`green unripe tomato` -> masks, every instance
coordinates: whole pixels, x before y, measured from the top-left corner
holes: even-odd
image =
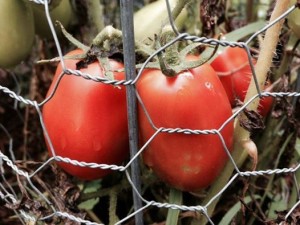
[[[291,29],[299,39],[300,37],[300,9],[295,9],[294,11],[289,14],[287,18],[288,18],[288,24]],[[291,2],[291,6],[297,2],[295,0]]]
[[[61,22],[66,29],[69,25],[71,21],[72,17],[72,7],[69,0],[61,0],[57,6],[53,8],[50,9],[50,16],[54,25],[56,33],[59,35],[61,34],[61,30],[59,26],[55,26],[55,22],[57,21]],[[36,34],[43,38],[52,38],[52,34],[46,17],[45,10],[43,5],[32,4],[33,12],[35,20],[34,19],[35,24],[35,28]]]
[[[15,66],[27,57],[31,51],[32,46],[34,42],[34,23],[32,10],[29,4],[27,2],[29,1],[19,0],[0,0],[0,67],[5,68],[9,68]]]

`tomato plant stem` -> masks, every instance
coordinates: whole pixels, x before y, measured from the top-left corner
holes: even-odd
[[[271,67],[273,55],[275,51],[279,36],[283,21],[281,20],[266,31],[265,37],[262,43],[260,53],[255,68],[255,72],[258,76],[257,79],[260,87],[262,91],[270,66]],[[235,121],[234,149],[232,155],[238,167],[248,158],[248,154],[241,146],[242,142],[250,138],[250,133],[239,125],[239,120]],[[224,169],[218,178],[215,182],[210,189],[208,194],[203,202],[205,204],[211,200],[227,183],[234,169],[232,162],[228,161]],[[284,13],[288,8],[289,0],[278,0],[273,11],[271,16],[270,21],[274,20]],[[252,96],[256,95],[257,92],[254,80],[252,77],[244,102],[248,102]],[[211,216],[217,203],[217,199],[207,207],[209,217]],[[257,99],[251,103],[248,108],[250,110],[256,110],[257,108],[259,99]],[[207,221],[205,217],[201,217],[199,224],[204,225]],[[246,119],[245,115],[242,115],[242,119]]]
[[[264,86],[267,76],[269,69],[271,68],[273,55],[276,50],[276,46],[278,42],[280,32],[284,19],[275,24],[266,31],[266,34],[261,47],[260,53],[258,57],[257,63],[255,67],[255,72],[257,75],[257,79],[259,84],[259,88],[262,90]],[[287,10],[289,1],[285,0],[277,1],[276,5],[269,21],[273,21]],[[255,85],[252,78],[244,102],[249,101],[251,97],[255,95],[257,92]],[[250,110],[256,110],[258,105],[259,99],[257,99],[251,103],[248,108]]]
[[[119,220],[119,219],[116,213],[117,207],[117,192],[113,189],[112,189],[109,195],[110,200],[109,201],[109,224],[111,225],[116,224]]]
[[[178,73],[172,68],[180,64],[179,57],[178,48],[178,44],[177,42],[165,49],[165,53],[160,52],[158,55],[159,64],[162,71],[164,75],[169,76],[174,76]],[[156,40],[156,44],[158,49],[160,48],[161,44],[164,45],[169,42],[175,38],[175,34],[174,32],[168,24],[167,26],[163,27],[160,37]]]
[[[169,202],[170,204],[174,204],[181,205],[182,203],[182,191],[172,188],[170,189],[169,198]],[[166,222],[166,225],[173,225],[178,224],[178,218],[180,211],[181,210],[169,208],[168,211]]]
[[[166,55],[166,62],[171,65],[177,65],[181,62],[179,62],[178,49],[178,42],[175,42],[174,44],[169,47],[165,49]],[[162,43],[162,45],[164,45],[169,42],[173,40],[175,38],[175,34],[173,30],[172,30],[170,26],[165,26],[162,30],[160,40]]]

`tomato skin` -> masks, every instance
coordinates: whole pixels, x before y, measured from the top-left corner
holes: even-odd
[[[244,101],[251,79],[252,73],[250,65],[248,60],[248,56],[245,50],[241,48],[237,47],[233,48],[232,47],[228,47],[215,58],[211,64],[217,73],[226,91],[228,98],[233,108],[236,104],[237,100]],[[273,97],[265,97],[260,100],[258,108],[258,112],[261,116],[265,117],[267,115],[271,108],[273,101]],[[270,85],[266,85],[265,88],[268,86]]]
[[[174,128],[205,129],[217,129],[232,115],[232,111],[224,90],[216,74],[210,65],[206,65],[181,73],[174,77],[166,77],[160,70],[150,69],[144,71],[137,84],[137,90],[147,111],[156,127]],[[165,133],[159,133],[149,144],[143,154],[143,160],[161,179],[170,185],[178,189],[186,191],[196,191],[206,187],[212,183],[218,175],[228,158],[218,135],[211,134],[207,135],[202,135],[175,133],[171,134]],[[144,144],[155,132],[148,120],[141,106],[139,106],[138,111],[141,140],[141,144]],[[227,146],[230,150],[232,144],[233,128],[233,124],[231,121],[221,132]]]
[[[43,119],[57,156],[66,157],[80,161],[110,164],[120,164],[129,155],[126,97],[125,86],[116,87],[85,79],[81,77],[70,75],[64,75],[54,95],[43,107]],[[74,176],[87,180],[101,178],[111,172],[111,170],[91,169],[93,168],[75,166],[67,163],[59,162],[59,164],[65,171]],[[83,72],[103,77],[103,72],[98,62],[94,62],[86,68],[80,70]],[[48,97],[51,94],[57,80],[62,71],[61,65],[58,65],[53,81],[47,94]],[[117,69],[124,68],[122,64],[110,59],[110,65],[111,69]],[[70,69],[75,69],[77,60],[65,60],[66,67]],[[115,73],[115,79],[124,79],[124,73]],[[69,55],[82,54],[81,50],[70,51]],[[51,151],[48,145],[48,150],[51,156]]]

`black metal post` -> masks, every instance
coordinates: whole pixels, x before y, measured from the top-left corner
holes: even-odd
[[[135,64],[135,49],[134,36],[133,13],[133,0],[120,0],[121,16],[121,21],[123,38],[124,60],[125,67],[126,79],[134,79],[136,75]],[[127,96],[128,117],[130,154],[131,158],[137,154],[138,148],[138,133],[137,110],[137,102],[135,92],[135,85],[128,85],[126,90]],[[131,178],[133,183],[138,191],[140,192],[141,188],[139,162],[136,160],[131,163]],[[142,207],[142,202],[133,189],[133,195],[134,209],[137,210]],[[143,225],[143,218],[142,213],[137,213],[135,216],[135,225]]]

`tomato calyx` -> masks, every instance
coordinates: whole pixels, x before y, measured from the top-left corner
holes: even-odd
[[[83,68],[87,68],[88,66],[89,65],[94,62],[98,60],[98,57],[100,57],[97,51],[94,51],[92,47],[86,52],[84,58],[83,58],[78,62],[76,64],[76,69],[79,70]]]
[[[111,26],[107,26],[93,39],[92,43],[92,47],[93,46],[100,50],[100,55],[105,57],[109,57],[116,53],[121,53],[123,44],[122,41],[122,32],[119,30]]]
[[[104,77],[110,80],[114,80],[114,71],[111,70],[109,62],[109,59],[118,54],[121,54],[122,44],[122,32],[110,26],[105,27],[93,40],[91,46],[85,45],[75,38],[69,33],[66,30],[60,22],[56,22],[60,27],[63,34],[69,41],[71,43],[79,49],[80,49],[84,52],[82,54],[74,55],[63,56],[63,59],[69,59],[80,60],[76,64],[76,69],[79,70],[87,67],[96,61],[98,61],[102,68],[104,73]],[[52,59],[39,61],[38,63],[47,63],[55,61],[60,61],[60,56]]]
[[[198,67],[204,64],[210,60],[214,55],[217,51],[219,45],[216,45],[214,50],[208,58],[204,59],[200,58],[196,60],[190,61],[186,60],[188,54],[191,54],[192,51],[202,43],[194,43],[186,46],[181,50],[179,52],[179,46],[178,41],[163,51],[158,52],[158,62],[161,70],[163,74],[167,76],[172,77],[184,71]],[[175,34],[171,27],[172,26],[165,26],[162,31],[160,37],[155,36],[155,44],[157,49],[160,49],[162,45],[164,45],[171,41],[175,38]]]
[[[121,53],[122,39],[122,32],[116,29],[111,26],[107,26],[94,38],[90,47],[86,46],[74,38],[62,27],[62,30],[67,39],[73,44],[84,51],[84,56],[76,65],[77,69],[86,68],[90,64],[96,61],[98,61],[104,70],[104,77],[110,80],[114,80],[114,76],[109,64],[109,58],[118,53]]]

